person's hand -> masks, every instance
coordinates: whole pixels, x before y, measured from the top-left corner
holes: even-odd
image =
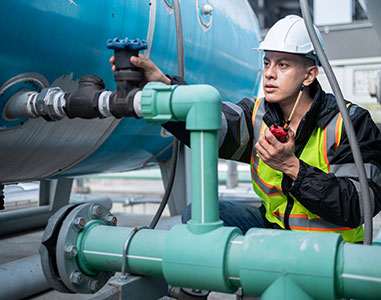
[[[158,82],[162,82],[169,85],[171,84],[171,80],[166,76],[163,73],[153,62],[142,54],[141,55],[140,52],[138,57],[134,56],[131,57],[130,62],[135,66],[141,68],[144,78],[145,82],[149,82],[153,81]],[[110,61],[112,67],[112,71],[116,72],[115,65],[115,58],[116,57],[112,56],[109,61]]]
[[[259,156],[265,164],[274,169],[282,172],[286,174],[294,180],[295,180],[299,171],[299,162],[298,158],[294,154],[294,139],[295,135],[291,127],[288,131],[288,136],[286,142],[282,143],[272,134],[268,128],[266,128],[263,135],[259,138],[257,144],[256,142],[255,148]]]

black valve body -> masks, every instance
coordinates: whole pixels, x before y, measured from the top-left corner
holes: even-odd
[[[105,87],[104,83],[102,79],[94,75],[88,75],[82,77],[79,82],[79,86],[77,88],[73,93],[69,93],[65,95],[66,103],[64,110],[69,118],[75,118],[77,117],[85,119],[91,119],[95,118],[102,117],[98,109],[98,101],[99,95],[103,92]]]

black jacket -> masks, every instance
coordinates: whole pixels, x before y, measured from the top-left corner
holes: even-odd
[[[355,228],[363,223],[362,199],[356,174],[351,174],[345,177],[336,177],[333,173],[328,174],[300,160],[300,169],[296,180],[294,181],[286,175],[283,177],[282,188],[285,194],[291,194],[304,206],[313,213],[334,224]],[[253,128],[251,120],[255,100],[245,98],[238,103],[223,102],[222,109],[223,128],[219,131],[219,158],[232,159],[242,162],[249,163],[253,144]],[[372,167],[372,171],[368,178],[370,188],[372,212],[374,216],[381,210],[381,134],[377,127],[372,120],[368,111],[356,105],[352,104],[350,116],[357,136],[364,163]],[[314,100],[309,111],[305,115],[301,121],[296,132],[295,143],[295,154],[298,158],[316,126],[323,128],[339,112],[334,95],[324,93],[317,81],[313,85]],[[354,162],[346,131],[343,125],[340,143],[330,161],[330,165],[353,164]],[[283,116],[278,104],[265,102],[267,110],[262,120],[269,126],[275,123],[282,125]],[[185,128],[185,124],[168,122],[164,127],[189,146],[189,133]],[[173,84],[186,84],[180,77],[171,77]]]

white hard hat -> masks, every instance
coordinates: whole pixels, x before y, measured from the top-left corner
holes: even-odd
[[[266,35],[264,40],[260,43],[259,47],[252,49],[284,52],[296,54],[304,54],[308,58],[314,60],[318,66],[319,62],[315,51],[302,18],[296,15],[289,15],[284,18],[276,22],[270,29]],[[314,26],[315,32],[316,32],[321,44],[322,44],[322,38],[320,33],[316,26]]]

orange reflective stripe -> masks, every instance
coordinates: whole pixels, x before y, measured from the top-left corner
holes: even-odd
[[[310,231],[342,231],[351,230],[355,228],[344,227],[329,222],[319,217],[310,219],[308,215],[304,214],[298,214],[292,213],[289,217],[289,224],[290,228],[295,230]],[[282,222],[284,222],[284,216],[285,214],[278,211],[273,213],[274,216],[279,216]]]
[[[261,102],[263,98],[260,98],[256,100],[253,111],[252,118],[252,124],[254,128],[254,122],[257,112],[259,105]]]
[[[334,148],[336,149],[339,144],[340,140],[340,136],[342,117],[341,113],[340,113],[337,120],[336,124],[335,133],[335,143]]]
[[[321,228],[309,227],[305,227],[291,226],[290,224],[290,229],[294,230],[309,231],[325,232],[330,231],[343,231],[352,230],[353,228],[346,227],[338,228]]]
[[[280,195],[282,194],[278,192],[269,194],[264,190],[256,179],[252,176],[251,177],[254,182],[255,180],[255,182],[260,189],[261,189],[261,191],[269,197],[276,196],[276,195]]]
[[[283,190],[279,187],[272,185],[268,183],[267,183],[260,178],[257,171],[255,171],[252,167],[251,169],[252,173],[254,173],[259,180],[266,186],[270,188],[274,188],[280,191],[281,191]]]
[[[257,182],[254,177],[254,176],[260,180],[262,184],[263,184],[269,188],[274,189],[278,189],[276,190],[282,191],[282,189],[281,188],[274,185],[272,185],[262,180],[260,176],[259,178],[258,172],[256,172],[252,167],[251,170],[252,174],[251,178],[252,178]]]

